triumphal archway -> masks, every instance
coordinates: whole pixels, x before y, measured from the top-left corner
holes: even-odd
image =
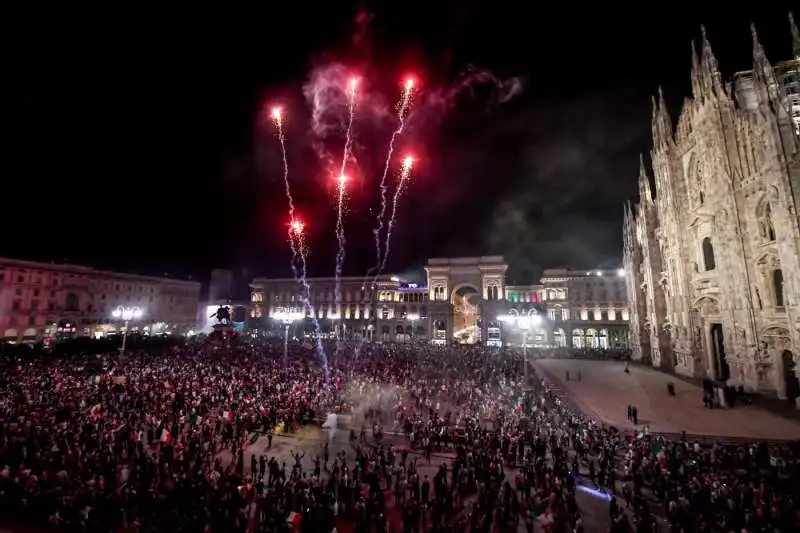
[[[429,259],[426,269],[430,303],[431,339],[437,343],[461,342],[466,343],[477,343],[487,338],[487,328],[505,309],[505,276],[508,266],[502,256],[484,256],[480,257],[445,258]]]

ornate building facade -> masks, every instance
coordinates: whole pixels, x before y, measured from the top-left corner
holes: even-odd
[[[687,376],[706,377],[751,390],[775,392],[779,397],[797,397],[797,362],[800,337],[800,241],[797,206],[800,187],[800,143],[798,137],[800,66],[800,40],[795,23],[791,21],[795,58],[773,67],[768,61],[753,29],[753,71],[737,74],[731,83],[724,83],[709,41],[703,32],[701,52],[692,54],[692,97],[685,100],[677,125],[674,129],[661,93],[655,102],[652,121],[652,180],[643,162],[640,166],[638,206],[626,205],[624,221],[624,263],[631,316],[630,326],[634,357]]]
[[[341,279],[342,302],[340,308],[335,308],[335,278],[308,278],[311,305],[306,308],[294,278],[277,279],[257,278],[251,284],[252,318],[273,319],[272,329],[280,332],[279,318],[289,312],[307,315],[303,328],[309,336],[314,328],[311,313],[315,314],[323,336],[390,342],[428,341],[439,344],[462,343],[519,344],[521,332],[509,321],[503,322],[502,317],[535,315],[539,318],[525,339],[530,346],[603,349],[628,346],[628,315],[625,279],[618,270],[579,271],[566,269],[546,270],[538,284],[524,285],[506,285],[507,264],[502,256],[436,258],[428,260],[426,284],[405,282],[394,276],[381,277],[376,282],[374,291],[366,291],[364,278],[346,277]]]
[[[156,333],[170,332],[185,333],[195,328],[200,288],[200,283],[195,282],[98,270],[84,266],[46,263],[0,258],[0,331],[5,342],[33,342],[56,335],[97,336],[117,332],[124,326],[112,317],[112,312],[119,307],[138,307],[144,315],[130,327]]]

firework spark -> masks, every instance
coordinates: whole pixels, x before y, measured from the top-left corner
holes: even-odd
[[[281,107],[276,106],[271,109],[271,118],[276,129],[281,148],[283,167],[283,177],[285,190],[288,206],[288,213],[290,221],[289,234],[289,243],[292,254],[291,259],[291,268],[294,275],[295,279],[299,281],[299,274],[296,267],[299,253],[298,243],[296,237],[296,233],[302,233],[302,222],[295,220],[295,209],[293,197],[289,180],[289,171],[286,144],[286,139],[283,125],[284,113]],[[295,231],[295,224],[300,224],[300,232]]]
[[[398,204],[404,190],[411,175],[415,158],[408,156],[403,159],[401,170],[399,173],[399,178],[397,187],[393,198],[392,205],[391,214],[388,222],[385,243],[385,247],[381,264],[378,273],[382,272],[386,265],[390,250],[390,245],[392,233],[395,223]]]
[[[340,171],[338,176],[336,233],[338,244],[335,271],[335,308],[337,313],[341,313],[341,278],[345,255],[346,242],[344,229],[343,218],[345,207],[345,188],[347,180],[345,174],[348,158],[352,145],[352,128],[355,116],[359,82],[358,78],[351,78],[348,87],[348,121]]]
[[[317,352],[323,367],[324,375],[327,384],[329,373],[328,361],[321,342],[321,332],[314,308],[310,300],[310,288],[307,282],[307,249],[304,232],[305,224],[295,217],[295,208],[289,180],[289,172],[285,133],[283,127],[284,114],[281,107],[274,107],[271,111],[271,117],[276,128],[281,147],[283,166],[283,176],[289,216],[288,239],[292,255],[290,265],[295,279],[300,285],[303,293],[301,297],[305,311],[312,317],[317,336]],[[301,268],[299,272],[297,267],[299,259]]]
[[[377,217],[377,226],[373,231],[375,240],[376,254],[376,265],[370,270],[374,270],[374,277],[372,281],[373,286],[382,269],[386,259],[382,257],[381,242],[381,233],[384,227],[384,219],[386,215],[387,203],[386,201],[388,189],[386,182],[394,150],[394,145],[397,137],[402,134],[405,126],[405,121],[408,110],[412,104],[415,85],[414,78],[408,78],[404,84],[401,96],[396,107],[397,111],[398,125],[390,139],[387,151],[387,155],[383,172],[380,183],[381,197],[381,205],[379,213]]]
[[[329,377],[329,369],[328,360],[323,347],[321,329],[315,309],[311,301],[310,286],[307,280],[307,260],[308,250],[305,238],[305,225],[302,221],[295,219],[290,222],[289,229],[290,242],[297,251],[297,255],[300,263],[300,274],[294,276],[299,282],[301,290],[300,298],[307,316],[311,318],[315,333],[316,341],[315,349],[323,367],[325,381],[327,384]],[[294,261],[293,262],[293,271],[298,272]]]

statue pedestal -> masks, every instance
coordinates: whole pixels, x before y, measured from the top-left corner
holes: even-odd
[[[208,342],[223,344],[229,346],[236,341],[237,335],[232,325],[221,323],[213,325],[213,331],[208,336]]]

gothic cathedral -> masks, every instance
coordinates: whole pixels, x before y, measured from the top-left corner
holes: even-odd
[[[631,339],[635,358],[667,370],[693,377],[706,377],[727,384],[790,399],[800,398],[800,224],[798,218],[800,191],[800,35],[790,15],[794,59],[771,66],[753,28],[753,68],[724,83],[704,31],[700,55],[693,49],[691,79],[693,96],[685,100],[675,129],[661,94],[653,103],[651,164],[652,182],[643,160],[640,165],[638,205],[625,205],[624,230],[624,261],[629,295]]]

